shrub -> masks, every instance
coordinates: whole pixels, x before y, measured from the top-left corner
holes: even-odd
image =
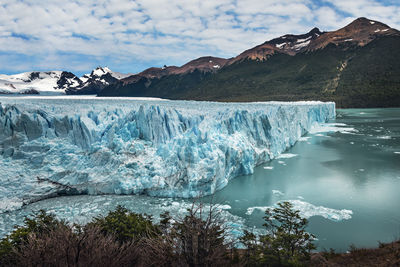
[[[151,265],[156,266],[225,266],[229,265],[229,248],[225,241],[225,230],[218,216],[217,210],[212,206],[204,212],[204,206],[193,204],[184,218],[175,218],[174,222],[168,213],[161,214],[160,228],[164,229],[162,237],[150,238],[145,238],[140,241],[140,246],[142,249],[142,256],[145,266]]]
[[[26,217],[22,226],[16,226],[12,233],[3,238],[0,243],[0,265],[7,265],[15,263],[15,254],[20,251],[22,246],[27,242],[30,235],[34,235],[47,234],[53,230],[57,228],[62,226],[66,226],[65,222],[56,219],[54,215],[50,214],[46,214],[45,210],[40,210],[38,213],[34,214],[32,218]]]
[[[151,220],[151,216],[143,215],[132,212],[121,206],[118,206],[115,211],[109,212],[107,216],[103,217],[99,217],[95,218],[93,222],[89,223],[89,226],[96,226],[100,228],[103,234],[111,234],[115,235],[116,239],[121,242],[126,242],[134,240],[138,241],[139,240],[144,237],[149,238],[155,237],[161,234],[159,227],[154,225]]]
[[[229,263],[227,255],[228,247],[225,243],[225,230],[218,216],[218,213],[215,206],[211,205],[209,209],[206,213],[203,220],[203,205],[198,205],[197,207],[193,204],[191,209],[187,209],[189,214],[182,219],[174,222],[171,234],[175,242],[175,249],[187,265],[192,266],[222,266]]]
[[[316,247],[313,243],[315,237],[311,234],[307,233],[305,229],[308,223],[308,221],[300,216],[298,211],[293,209],[293,205],[289,202],[280,202],[277,207],[271,210],[269,209],[265,211],[265,226],[268,231],[266,235],[261,235],[258,240],[254,234],[247,232],[241,238],[241,242],[245,245],[248,250],[245,259],[245,264],[250,265],[283,266],[297,266],[305,264],[310,258],[310,251]]]
[[[72,228],[67,226],[59,226],[48,233],[29,235],[28,240],[22,245],[20,250],[16,254],[16,266],[131,266],[137,264],[139,260],[139,248],[132,242],[126,242],[122,244],[116,240],[113,235],[103,235],[98,227],[89,227],[80,232],[74,232]]]

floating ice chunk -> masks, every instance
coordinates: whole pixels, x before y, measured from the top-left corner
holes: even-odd
[[[299,196],[297,196],[297,198],[303,200],[304,198],[305,197]]]
[[[396,152],[398,151],[394,152],[394,154],[400,154],[400,152]]]
[[[293,209],[299,210],[301,216],[307,219],[313,216],[321,216],[327,219],[334,221],[338,221],[351,219],[353,213],[351,210],[343,209],[341,210],[329,208],[321,206],[316,206],[310,203],[304,201],[298,200],[284,200],[289,202],[293,205]],[[276,204],[273,206],[248,207],[246,214],[251,216],[256,209],[263,212],[268,209],[272,209],[276,207]],[[284,201],[279,201],[282,202]]]
[[[272,193],[277,196],[283,196],[284,194],[284,193],[278,190],[272,190]]]
[[[302,136],[304,137],[300,137],[298,141],[300,142],[304,142],[309,140],[311,137],[309,136]]]
[[[279,164],[281,164],[285,165],[286,164],[285,161],[278,161]]]
[[[22,200],[16,197],[11,197],[13,198],[4,198],[0,199],[0,213],[17,209],[21,208],[23,204]]]
[[[358,132],[355,128],[349,127],[344,127],[347,126],[347,125],[343,123],[324,123],[320,124],[316,124],[312,126],[309,132],[311,134],[315,134],[329,132],[338,132],[346,134],[353,134],[357,132]]]
[[[360,172],[364,172],[365,170],[366,169],[361,169],[363,168],[359,169]]]
[[[381,139],[385,139],[386,140],[391,139],[391,136],[379,136],[376,138]]]
[[[272,170],[273,168],[273,166],[264,166],[263,168],[268,170]]]
[[[280,154],[277,158],[278,159],[285,159],[292,158],[298,156],[297,154],[287,153],[282,153],[284,154]]]

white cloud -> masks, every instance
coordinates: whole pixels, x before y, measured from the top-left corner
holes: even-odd
[[[400,24],[400,5],[388,5],[372,0],[349,1],[345,0],[329,0],[314,2],[310,0],[194,0],[190,1],[176,0],[82,0],[68,1],[44,0],[40,1],[32,0],[0,0],[0,51],[3,63],[8,58],[8,71],[27,70],[23,68],[46,68],[46,63],[49,69],[61,67],[80,71],[84,67],[104,61],[104,64],[114,63],[118,71],[137,71],[136,62],[149,66],[155,62],[182,64],[186,61],[202,55],[211,55],[229,57],[237,55],[244,50],[272,38],[289,33],[305,33],[315,26],[319,27],[323,30],[333,30],[343,26],[355,18],[363,16],[378,20],[398,28]],[[126,67],[132,63],[132,69],[118,69],[118,65]],[[27,63],[22,63],[25,54]]]

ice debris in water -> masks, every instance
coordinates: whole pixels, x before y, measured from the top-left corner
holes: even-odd
[[[391,139],[391,136],[379,136],[376,138],[381,139],[387,139],[385,140]]]
[[[281,155],[277,156],[277,159],[285,159],[292,158],[298,156],[297,154],[287,153],[282,153],[284,154],[279,154]]]
[[[353,213],[351,210],[343,209],[341,210],[329,208],[321,206],[317,206],[307,202],[300,200],[283,200],[289,202],[293,205],[293,209],[300,211],[300,216],[307,219],[313,216],[321,216],[327,219],[334,221],[338,221],[351,219]],[[252,207],[248,208],[246,214],[251,216],[255,210],[259,210],[263,212],[268,209],[272,209],[276,207],[276,203],[274,206]]]
[[[284,194],[284,193],[278,190],[272,190],[272,193],[277,196],[283,196]]]
[[[339,132],[345,134],[354,134],[358,132],[355,128],[351,127],[348,127],[346,124],[342,123],[324,123],[320,124],[314,124],[309,131],[310,134],[316,134],[317,136],[321,136],[320,133],[333,132]]]
[[[5,198],[0,198],[0,211],[4,212],[7,211],[15,210],[16,209],[21,208],[23,203],[22,204],[21,200],[15,197],[9,198],[7,198],[3,197]]]
[[[184,101],[151,101],[118,99],[38,98],[10,98],[2,97],[0,103],[0,198],[22,199],[28,203],[60,193],[75,194],[146,194],[152,196],[179,197],[194,197],[208,195],[226,186],[229,180],[234,177],[253,173],[255,167],[274,158],[291,146],[315,124],[325,122],[335,116],[335,103],[310,102],[220,103]]]
[[[103,216],[115,209],[118,204],[136,213],[152,215],[154,222],[158,223],[161,214],[166,211],[170,211],[172,218],[183,218],[194,203],[190,200],[165,198],[155,198],[142,195],[120,196],[103,195],[101,196],[69,196],[43,200],[23,207],[22,209],[11,211],[7,213],[0,213],[0,238],[12,231],[14,225],[22,225],[25,216],[30,215],[41,209],[43,209],[50,213],[55,214],[57,218],[65,220],[69,223],[74,223],[83,225],[89,222],[96,216]],[[227,204],[215,204],[213,207],[221,220],[227,228],[230,238],[237,235],[241,235],[245,226],[245,219],[230,213],[231,206]],[[207,212],[211,206],[207,203],[202,203],[203,215],[207,217]]]

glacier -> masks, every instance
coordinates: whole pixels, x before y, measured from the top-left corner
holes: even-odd
[[[313,127],[335,117],[335,104],[331,102],[281,102],[227,103],[159,100],[153,99],[147,100],[120,98],[104,98],[0,97],[0,202],[2,211],[11,210],[35,201],[55,196],[75,194],[145,194],[151,196],[188,198],[209,195],[225,187],[232,178],[253,173],[254,167],[276,158],[295,143]]]

